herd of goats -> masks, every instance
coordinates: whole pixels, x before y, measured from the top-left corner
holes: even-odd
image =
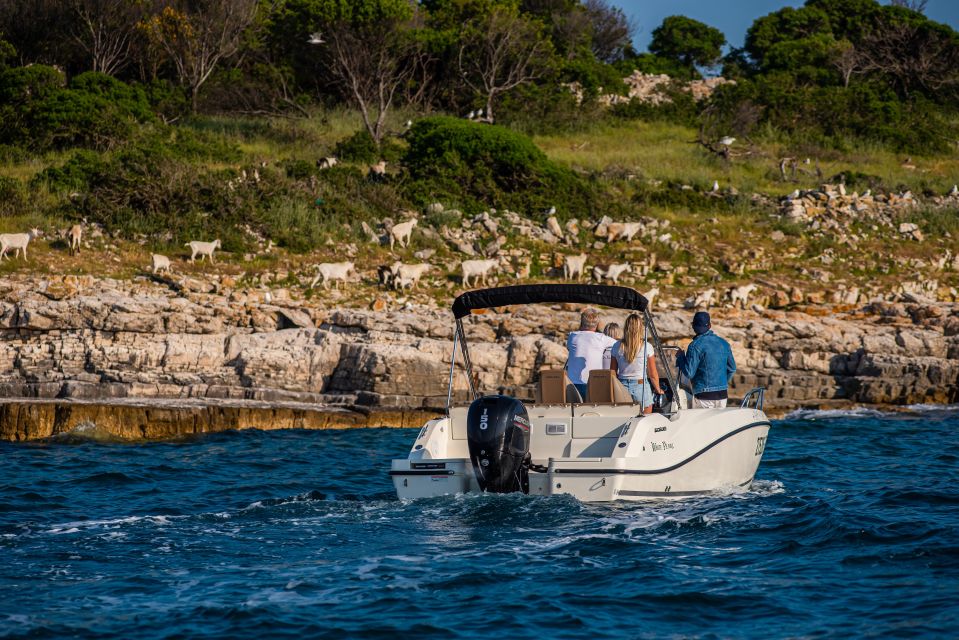
[[[397,290],[414,289],[431,268],[430,263],[410,264],[397,261],[390,265],[379,266],[377,276],[380,285]],[[463,260],[460,264],[461,281],[464,287],[479,283],[486,287],[488,279],[500,269],[512,267],[507,258],[503,256],[499,258]],[[310,290],[320,283],[328,290],[331,282],[337,290],[340,281],[346,282],[356,270],[353,262],[318,263],[315,276],[309,286]],[[26,258],[29,242],[43,234],[35,228],[28,233],[0,234],[0,260],[4,259],[9,251],[14,251],[14,257]],[[393,225],[388,232],[391,253],[398,243],[403,249],[409,247],[413,231],[417,224],[417,218],[413,217],[406,221]],[[616,285],[624,274],[631,272],[632,267],[628,262],[603,266],[594,266],[591,271],[592,278],[599,281],[607,280]],[[586,274],[587,254],[563,256],[562,275],[565,280],[581,280]],[[215,264],[214,252],[221,247],[220,239],[208,242],[192,241],[185,244],[191,251],[190,262],[194,263],[198,257],[201,262],[206,259]],[[726,295],[731,304],[746,307],[749,295],[757,288],[753,284],[732,288]],[[71,255],[79,253],[81,249],[83,226],[76,223],[66,233]],[[154,275],[171,272],[171,258],[160,254],[151,254],[151,270]],[[709,289],[690,299],[687,305],[697,308],[707,308],[715,302],[715,290]],[[529,262],[514,273],[517,279],[529,278]],[[635,229],[616,230],[623,237],[631,238],[639,228]],[[644,294],[651,301],[660,292],[655,288]],[[624,227],[634,223],[621,223]]]

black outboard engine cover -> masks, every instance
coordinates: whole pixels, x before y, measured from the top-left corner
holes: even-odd
[[[520,491],[528,494],[528,467],[525,463],[529,453],[530,425],[527,409],[518,399],[503,395],[490,395],[475,400],[469,408],[467,420],[467,436],[471,462],[481,490],[493,493],[504,493]]]

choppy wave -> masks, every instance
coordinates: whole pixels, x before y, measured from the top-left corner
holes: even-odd
[[[851,407],[853,408],[835,409],[808,409],[804,408],[793,410],[784,417],[785,420],[824,420],[840,418],[881,418],[895,415],[893,412],[883,411],[877,409],[862,407]]]
[[[942,404],[921,403],[917,404],[904,405],[900,410],[882,410],[870,407],[852,407],[840,409],[812,409],[802,408],[794,410],[785,416],[784,420],[823,420],[843,418],[881,418],[901,416],[912,414],[939,414],[943,415],[959,413],[959,404]]]
[[[774,424],[757,478],[748,490],[642,503],[583,504],[570,497],[459,495],[404,502],[396,500],[386,471],[391,457],[405,455],[413,430],[365,430],[338,432],[247,432],[223,434],[176,443],[105,446],[95,443],[26,447],[0,444],[0,552],[6,561],[0,575],[0,635],[145,638],[190,637],[415,637],[428,638],[510,636],[571,638],[952,636],[959,623],[953,595],[959,591],[959,509],[959,415],[935,409],[935,420],[872,412],[803,413]]]

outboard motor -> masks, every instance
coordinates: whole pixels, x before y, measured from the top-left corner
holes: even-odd
[[[475,475],[482,491],[493,493],[504,493],[520,491],[528,494],[528,467],[530,432],[528,412],[522,402],[512,397],[503,395],[490,395],[475,400],[470,406],[467,419],[467,435],[469,452]]]

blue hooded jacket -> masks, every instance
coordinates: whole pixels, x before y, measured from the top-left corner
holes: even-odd
[[[681,351],[677,356],[677,366],[680,372],[690,379],[694,395],[697,394],[728,389],[728,384],[736,370],[736,364],[729,343],[715,334],[711,329],[693,338],[684,355]]]

